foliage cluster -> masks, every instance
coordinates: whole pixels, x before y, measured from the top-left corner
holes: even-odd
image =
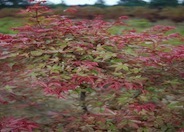
[[[40,2],[26,9],[31,17],[28,23],[24,27],[15,28],[15,30],[20,32],[13,36],[9,35],[0,34],[0,54],[1,84],[0,105],[12,104],[18,100],[23,100],[27,96],[31,97],[35,90],[41,88],[47,96],[55,96],[66,100],[71,96],[74,102],[79,103],[72,106],[72,108],[65,111],[50,111],[49,115],[52,121],[47,124],[40,123],[38,117],[30,118],[1,117],[0,126],[0,131],[31,131],[36,129],[38,131],[66,131],[70,132],[75,131],[112,131],[116,132],[127,131],[182,131],[184,123],[182,125],[183,115],[183,110],[182,103],[183,97],[184,73],[183,69],[184,61],[184,45],[174,46],[167,43],[171,40],[175,40],[184,41],[184,37],[177,33],[168,33],[175,27],[158,25],[142,32],[138,32],[134,29],[130,30],[124,30],[119,34],[110,34],[112,26],[129,26],[123,22],[128,18],[124,16],[119,17],[116,21],[111,22],[103,21],[99,16],[93,20],[73,20],[64,16],[50,15],[45,15],[51,10],[44,6],[40,6]],[[22,85],[22,81],[26,81],[28,78],[30,88],[26,90],[24,94],[15,91],[27,87]],[[77,8],[69,8],[65,12],[76,13]],[[37,102],[32,102],[31,105],[37,105]]]

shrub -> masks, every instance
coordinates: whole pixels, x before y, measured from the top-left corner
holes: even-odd
[[[93,19],[97,16],[105,14],[104,13],[103,9],[102,8],[96,7],[86,6],[88,7],[82,7],[78,8],[77,12],[73,15],[73,17],[77,18],[92,19]]]
[[[173,8],[169,7],[171,8],[167,7],[169,8],[164,8],[161,12],[160,14],[161,16],[166,18],[175,22],[182,22],[184,20],[184,16],[183,13],[184,7],[180,6],[182,7],[178,7],[177,9]]]
[[[16,8],[4,8],[0,10],[1,14],[0,12],[0,18],[7,17],[20,17],[20,15],[18,15],[18,12],[20,12],[20,9]]]
[[[118,19],[118,17],[123,16],[128,16],[131,10],[129,7],[119,6],[115,6],[113,7],[109,7],[104,9],[104,15],[103,13],[104,17],[104,18],[109,19]]]
[[[70,96],[76,98],[78,94],[78,104],[73,105],[73,109],[69,109],[65,111],[58,112],[50,111],[52,122],[38,129],[44,132],[44,127],[49,127],[49,131],[98,131],[176,131],[182,128],[182,113],[181,102],[183,89],[183,72],[184,45],[174,46],[166,43],[172,39],[178,39],[183,41],[183,37],[177,33],[167,34],[174,27],[166,26],[156,26],[148,30],[138,33],[134,30],[124,30],[122,34],[114,35],[109,32],[110,28],[116,25],[126,25],[123,20],[128,17],[120,17],[117,21],[111,22],[104,21],[99,18],[92,20],[72,20],[65,17],[49,16],[45,16],[43,12],[49,10],[47,7],[41,6],[40,2],[27,9],[32,17],[27,25],[14,29],[20,32],[14,36],[0,34],[2,50],[1,54],[1,78],[3,78],[2,86],[20,84],[12,80],[18,75],[24,78],[32,76],[33,86],[42,88],[46,95],[51,95],[66,99]],[[74,11],[70,9],[65,11]],[[8,104],[9,98],[6,99]]]
[[[140,18],[144,18],[154,22],[155,21],[158,19],[159,19],[158,9],[157,11],[157,9],[153,9],[144,7],[135,7],[131,12],[131,14],[135,16],[136,17]]]

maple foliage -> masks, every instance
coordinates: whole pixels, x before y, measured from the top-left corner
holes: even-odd
[[[163,129],[170,123],[174,126],[171,128],[165,128],[173,130],[180,129],[182,117],[180,112],[174,109],[169,109],[166,104],[162,103],[161,99],[165,97],[164,91],[172,95],[174,90],[181,94],[183,82],[184,70],[183,72],[184,49],[183,45],[175,46],[167,44],[170,40],[179,40],[183,41],[183,36],[178,34],[170,34],[169,31],[175,27],[158,25],[142,32],[137,32],[134,30],[126,30],[119,34],[113,34],[109,31],[115,26],[128,26],[124,21],[128,18],[124,16],[113,22],[105,21],[98,17],[93,20],[73,20],[66,17],[46,14],[52,10],[40,4],[43,2],[38,2],[26,10],[31,17],[26,26],[15,28],[13,29],[20,32],[15,35],[8,35],[0,34],[1,53],[0,58],[1,78],[3,78],[1,85],[5,87],[9,84],[13,86],[17,84],[14,80],[18,75],[24,78],[29,78],[33,79],[32,86],[42,88],[46,95],[53,95],[62,98],[66,98],[72,94],[80,94],[79,105],[82,109],[80,112],[74,110],[68,111],[66,115],[58,113],[53,113],[50,115],[53,120],[49,127],[54,130],[58,129],[58,124],[62,124],[63,130],[70,131],[76,130],[80,131],[93,130],[132,131],[137,130],[141,131],[146,130],[151,131]],[[8,128],[16,129],[16,131],[25,130],[31,131],[38,126],[23,119],[9,118],[1,123],[1,130]],[[0,94],[0,104],[7,104],[10,96],[5,97]],[[76,13],[77,7],[66,10],[70,13]],[[21,126],[18,128],[14,128],[11,124]],[[93,108],[100,108],[101,110],[94,111]]]
[[[1,119],[0,124],[0,128],[1,132],[13,131],[14,132],[27,131],[32,132],[34,128],[38,128],[38,125],[37,124],[27,120],[28,119],[23,119],[19,118],[21,119],[15,119],[14,117],[11,117],[7,118]]]

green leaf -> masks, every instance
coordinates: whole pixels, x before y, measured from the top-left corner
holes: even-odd
[[[43,68],[46,66],[46,63],[41,63],[37,66],[42,69]]]
[[[115,68],[116,66],[115,71],[119,71],[123,68],[123,64],[122,63],[118,63],[115,65],[114,66]]]
[[[14,86],[7,85],[3,88],[6,90],[10,92],[12,92],[12,89],[16,87]]]
[[[115,75],[113,76],[122,77],[123,75],[123,73],[119,72],[115,72],[111,74]]]
[[[115,58],[110,61],[112,63],[118,63],[122,62],[122,59]]]
[[[60,73],[62,71],[62,67],[56,64],[52,66],[47,65],[49,66],[46,67],[50,70],[50,73]]]
[[[103,106],[103,103],[101,102],[96,102],[96,106],[100,106],[98,107]],[[102,109],[101,108],[101,110],[102,110]]]
[[[128,71],[129,71],[129,68],[127,64],[123,64],[122,66],[123,70]]]
[[[88,92],[91,93],[94,91],[93,89],[88,87],[89,88],[84,89]]]
[[[178,101],[172,101],[169,105],[168,103],[168,107],[171,109],[173,109],[177,107],[178,105]]]
[[[39,51],[31,51],[30,55],[31,54],[33,56],[40,56],[44,53],[43,52],[42,50],[37,50]]]
[[[128,97],[120,97],[122,98],[118,98],[118,103],[123,104],[127,102],[128,101]]]
[[[131,48],[127,48],[125,51],[126,54],[130,54],[131,55],[136,56],[136,55],[133,49]]]
[[[142,70],[139,68],[134,68],[133,67],[132,72],[136,74],[140,72]]]
[[[147,128],[140,128],[136,131],[139,132],[149,132],[151,131]]]
[[[48,60],[50,57],[50,55],[46,55],[42,56],[43,60]]]
[[[147,96],[142,95],[138,97],[141,99],[139,100],[146,102],[149,100]]]
[[[165,81],[165,84],[170,84],[174,86],[177,85],[181,84],[178,79],[175,79],[171,80]]]
[[[68,75],[64,74],[63,74],[60,76],[64,79],[66,79],[67,80],[72,78]]]
[[[126,64],[124,64],[120,62],[118,63],[117,63],[111,66],[112,67],[114,67],[116,72],[122,70],[122,69],[126,71],[129,71],[128,65]]]

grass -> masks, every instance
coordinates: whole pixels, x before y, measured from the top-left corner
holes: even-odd
[[[182,34],[183,36],[184,34],[184,22],[180,23],[176,23],[166,20],[159,21],[152,23],[154,22],[149,22],[148,20],[144,19],[129,19],[131,20],[127,20],[126,23],[129,25],[127,26],[118,27],[118,26],[113,28],[109,31],[111,31],[111,33],[116,34],[121,34],[121,31],[124,30],[132,29],[132,28],[137,30],[138,32],[143,31],[147,29],[156,25],[162,25],[173,26],[177,28],[171,32],[175,33],[177,32]]]
[[[3,17],[5,18],[0,18],[0,33],[7,34],[15,34],[16,32],[17,31],[13,31],[12,28],[14,27],[18,27],[22,25],[23,25],[24,21],[23,18],[17,18],[7,17]]]
[[[152,23],[154,22],[149,22],[148,20],[144,19],[131,19],[126,21],[126,23],[129,25],[127,26],[116,26],[110,29],[109,31],[113,34],[122,34],[122,31],[125,30],[135,29],[138,32],[140,32],[148,29],[156,25],[173,26],[177,28],[173,30],[168,32],[169,33],[181,33],[179,34],[184,35],[184,22],[180,23],[175,23],[171,21],[165,20],[159,21]],[[177,40],[171,40],[167,43],[174,45],[181,45],[181,42]]]
[[[131,19],[126,21],[129,26],[115,27],[109,31],[114,34],[121,34],[121,31],[125,29],[130,29],[135,28],[138,32],[149,28],[155,25],[163,25],[174,26],[177,28],[172,32],[178,32],[184,35],[184,22],[180,23],[176,23],[166,20],[159,21],[154,23],[149,21],[145,19]],[[24,19],[22,18],[6,17],[2,18],[0,18],[0,33],[9,34],[15,34],[16,32],[11,29],[14,27],[18,27],[24,24]]]

